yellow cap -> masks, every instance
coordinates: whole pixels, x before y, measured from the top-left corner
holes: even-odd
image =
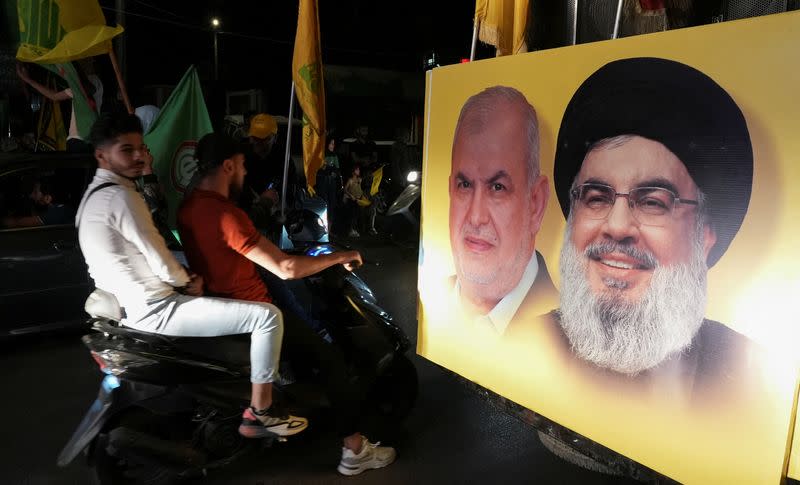
[[[254,116],[251,120],[248,136],[264,139],[277,133],[277,124],[275,120],[270,114],[261,113]]]

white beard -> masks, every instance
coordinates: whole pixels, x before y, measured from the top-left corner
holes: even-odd
[[[587,278],[588,260],[587,254],[579,254],[571,240],[571,219],[568,223],[560,259],[561,286],[560,323],[576,355],[600,367],[632,376],[656,366],[670,357],[689,348],[693,339],[703,322],[706,304],[706,280],[707,268],[702,242],[702,228],[697,229],[690,262],[663,267],[656,262],[649,287],[638,301],[632,303],[624,298],[625,283],[610,280],[606,281],[607,289],[600,294],[594,294]]]

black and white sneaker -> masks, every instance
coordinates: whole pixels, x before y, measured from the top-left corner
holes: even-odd
[[[261,438],[272,435],[276,435],[282,437],[291,436],[301,432],[308,427],[308,419],[291,415],[286,412],[277,412],[274,406],[266,410],[260,412],[256,410],[251,406],[244,411],[241,424],[239,428],[239,433],[246,438]]]

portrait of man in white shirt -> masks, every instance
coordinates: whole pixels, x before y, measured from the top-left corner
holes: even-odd
[[[449,213],[450,242],[456,274],[450,279],[451,294],[459,311],[456,318],[471,326],[486,329],[497,335],[505,334],[523,306],[529,306],[540,299],[544,313],[557,305],[558,298],[541,255],[535,252],[535,239],[541,225],[550,191],[547,177],[540,173],[538,124],[536,111],[521,92],[511,87],[493,86],[469,98],[463,106],[454,133],[449,181],[450,208]]]

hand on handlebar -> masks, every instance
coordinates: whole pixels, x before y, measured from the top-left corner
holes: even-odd
[[[363,263],[362,257],[358,251],[347,251],[343,256],[347,262],[343,263],[344,268],[348,270],[348,271],[352,271],[360,267]]]

